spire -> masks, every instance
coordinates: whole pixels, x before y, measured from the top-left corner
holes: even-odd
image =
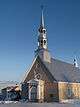
[[[47,43],[46,30],[44,26],[44,21],[43,10],[43,6],[41,6],[42,11],[41,14],[41,21],[38,31],[39,31],[38,42],[38,50],[43,49],[47,49]]]
[[[41,6],[42,11],[41,12],[41,16],[40,20],[41,18],[40,22],[41,21],[39,26],[38,33],[38,47],[36,51],[34,52],[36,53],[35,56],[38,55],[39,55],[39,56],[42,60],[46,62],[51,63],[51,58],[50,54],[48,50],[48,46],[46,45],[48,45],[47,40],[47,34],[46,29],[44,25],[44,19],[43,10],[43,6]],[[39,75],[38,76],[39,78]]]
[[[74,59],[74,66],[77,67],[78,67],[78,65],[76,57]]]
[[[40,26],[44,28],[44,21],[43,10],[43,6],[41,6],[42,11],[41,16],[41,25]]]

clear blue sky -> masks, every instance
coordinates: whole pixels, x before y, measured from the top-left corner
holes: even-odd
[[[45,25],[47,29],[48,45],[50,51],[53,57],[72,63],[75,56],[76,55],[78,60],[79,66],[80,64],[80,0],[0,0],[0,80],[15,80],[19,81],[22,77],[27,68],[29,68],[30,65],[34,57],[34,51],[37,46],[38,29],[40,21],[41,11],[40,5],[41,7],[42,3],[45,7],[44,9]]]

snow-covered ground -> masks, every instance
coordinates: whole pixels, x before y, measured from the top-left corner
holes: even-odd
[[[0,107],[80,107],[80,104],[73,104],[67,103],[63,104],[57,103],[23,103],[17,102],[19,103],[15,103],[5,104],[0,104]]]
[[[80,99],[70,99],[68,100],[69,99],[61,101],[61,103],[67,103],[76,104],[80,104]]]
[[[19,101],[0,101],[0,107],[80,107],[80,100],[78,99],[68,99],[70,100],[65,100],[60,103],[53,103],[55,102],[51,103],[28,103],[27,101],[25,102],[21,101],[17,102]]]

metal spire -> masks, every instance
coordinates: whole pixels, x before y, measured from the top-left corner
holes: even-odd
[[[41,15],[41,27],[45,28],[44,27],[44,21],[43,10],[43,4],[41,7],[42,12]]]

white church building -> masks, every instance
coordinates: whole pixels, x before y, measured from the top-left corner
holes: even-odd
[[[34,57],[33,61],[30,67],[26,72],[24,78],[22,80],[22,98],[28,99],[29,101],[38,102],[52,102],[57,101],[57,102],[68,99],[80,99],[80,70],[77,63],[76,59],[74,59],[74,63],[73,64],[62,61],[57,59],[53,58],[48,50],[47,32],[45,26],[44,22],[43,9],[42,11],[41,18],[41,22],[38,31],[39,32],[38,39],[38,44],[36,52],[35,51],[36,55]]]

